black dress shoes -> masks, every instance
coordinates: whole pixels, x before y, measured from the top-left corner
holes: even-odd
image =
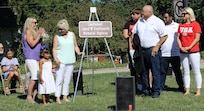
[[[152,98],[159,98],[160,95],[156,94],[154,94],[153,93]]]
[[[143,93],[139,96],[144,97],[150,96],[148,95],[150,94]]]

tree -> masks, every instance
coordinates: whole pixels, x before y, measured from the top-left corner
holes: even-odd
[[[88,21],[89,15],[89,8],[93,6],[97,8],[97,12],[101,21],[112,21],[112,26],[113,36],[107,39],[109,45],[111,50],[112,54],[116,55],[120,55],[122,53],[127,52],[127,43],[125,39],[123,39],[122,33],[123,27],[125,23],[130,17],[129,12],[132,8],[138,8],[142,9],[143,5],[150,4],[153,6],[155,15],[162,17],[163,12],[167,11],[173,13],[173,0],[100,0],[93,4],[91,0],[20,0],[22,1],[16,0],[8,0],[8,4],[13,10],[17,15],[17,24],[22,27],[24,22],[27,17],[32,16],[36,16],[39,22],[39,26],[43,26],[50,37],[51,38],[47,41],[45,43],[52,47],[52,39],[57,32],[56,26],[57,22],[61,19],[67,19],[70,25],[70,30],[76,33],[78,45],[82,50],[84,42],[84,39],[78,37],[79,33],[78,32],[78,25],[79,21]],[[194,9],[196,17],[198,21],[201,25],[203,30],[204,24],[203,18],[204,12],[202,1],[204,0],[189,0],[188,5]],[[92,45],[89,45],[89,51],[96,50],[102,52],[107,52],[107,49],[103,39],[96,39],[98,40],[93,39],[93,43],[94,49],[92,49]],[[201,45],[203,42],[203,37],[201,37]],[[203,50],[203,45],[202,48]]]

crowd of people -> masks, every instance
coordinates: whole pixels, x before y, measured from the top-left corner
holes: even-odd
[[[186,95],[190,94],[190,65],[193,70],[197,89],[195,95],[196,97],[201,95],[202,78],[200,70],[200,53],[199,44],[200,36],[202,32],[199,24],[196,20],[193,10],[189,7],[184,8],[182,13],[183,17],[183,22],[179,24],[173,21],[173,17],[171,13],[167,12],[163,13],[163,20],[154,15],[153,7],[150,5],[145,5],[142,10],[133,8],[130,12],[131,20],[126,23],[123,29],[123,35],[126,40],[127,38],[128,48],[129,65],[131,76],[135,76],[136,92],[140,91],[142,97],[146,96],[150,96],[153,98],[158,98],[163,90],[165,90],[165,83],[169,65],[171,65],[176,77],[176,81],[178,85],[178,90],[182,92]],[[55,92],[56,102],[61,104],[61,94],[63,97],[63,101],[70,102],[68,98],[69,90],[69,86],[76,59],[75,51],[78,55],[82,55],[78,46],[74,32],[69,31],[69,25],[67,20],[65,18],[57,22],[58,34],[54,36],[52,51],[54,61],[51,61],[50,48],[41,44],[44,36],[45,30],[43,27],[38,28],[38,23],[36,18],[32,17],[28,17],[25,22],[22,37],[22,45],[26,68],[28,72],[26,75],[26,80],[29,81],[27,87],[27,102],[35,104],[38,93],[42,95],[42,101],[43,105],[49,105],[49,95]],[[3,48],[3,44],[0,43],[0,49],[1,69],[7,81],[5,87],[6,94],[10,94],[9,84],[13,77],[16,77],[19,82],[19,88],[21,92],[24,90],[23,84],[19,75],[18,69],[19,67],[18,59],[13,56],[13,52],[10,48],[4,54]],[[56,73],[56,80],[55,80],[52,73]],[[181,70],[181,65],[183,70],[183,76]]]
[[[128,47],[130,67],[131,74],[140,79],[136,79],[136,86],[143,85],[140,88],[136,87],[136,92],[140,91],[142,97],[146,96],[150,96],[153,98],[159,98],[161,91],[165,90],[165,84],[166,78],[168,71],[169,66],[171,66],[175,75],[178,86],[178,90],[186,95],[190,94],[190,67],[191,65],[194,75],[197,89],[194,96],[200,96],[201,94],[202,78],[200,70],[200,53],[199,44],[200,36],[202,32],[201,29],[200,24],[196,21],[193,9],[189,7],[184,8],[182,12],[183,19],[182,23],[179,24],[173,21],[173,17],[171,13],[165,12],[162,19],[154,15],[153,8],[151,5],[146,5],[142,8],[141,13],[135,13],[131,11],[131,20],[135,22],[131,24],[127,22],[123,30],[123,34],[124,38],[128,40]],[[139,73],[133,71],[142,69],[140,67],[146,69]],[[138,14],[142,15],[135,20],[134,15]],[[184,73],[182,76],[181,65]],[[136,66],[137,62],[139,62],[140,66]],[[137,46],[132,48],[130,45]],[[134,42],[138,40],[140,42]]]

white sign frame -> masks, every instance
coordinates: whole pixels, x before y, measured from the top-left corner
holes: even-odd
[[[79,24],[79,36],[82,38],[103,38],[112,37],[112,22],[110,21],[80,21]]]

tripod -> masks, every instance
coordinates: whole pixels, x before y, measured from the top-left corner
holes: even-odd
[[[87,53],[85,54],[88,54],[88,38],[92,38],[90,37],[86,37],[84,43],[83,50],[83,54],[81,58],[79,70],[76,84],[75,89],[74,95],[73,102],[75,102],[75,100],[77,89],[80,76],[80,73],[82,68],[82,64],[84,56],[85,48],[87,48]],[[88,21],[89,23],[93,21],[93,22],[94,24],[94,19],[92,15],[95,14],[97,21],[99,21],[99,19],[96,11],[96,7],[90,7],[90,10],[89,21]],[[112,56],[110,49],[107,42],[106,37],[103,37],[104,40],[109,54],[113,65],[116,73],[118,77],[118,72]],[[94,56],[92,56],[92,94],[94,94],[94,77],[93,79],[94,75]],[[92,48],[93,50],[94,52],[94,48]],[[88,58],[88,55],[87,56]]]

